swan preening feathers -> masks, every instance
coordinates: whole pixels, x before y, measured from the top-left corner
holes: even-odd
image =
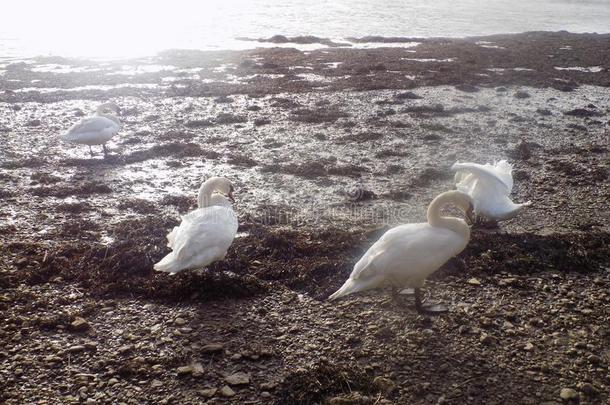
[[[173,274],[185,270],[205,267],[213,262],[224,258],[237,233],[238,225],[237,217],[231,206],[233,199],[233,186],[228,179],[221,177],[213,177],[204,182],[201,186],[198,195],[198,208],[182,217],[180,225],[174,228],[167,236],[168,245],[173,250],[160,261],[153,266],[155,270]]]
[[[441,210],[445,205],[452,204],[459,207],[467,216],[473,207],[471,198],[466,194],[459,191],[447,191],[436,197],[428,207],[427,222],[401,225],[389,230],[376,242],[368,250],[356,264],[348,279],[339,290],[328,298],[332,300],[357,292],[388,285],[394,288],[414,287],[417,311],[428,312],[440,312],[445,310],[441,305],[425,305],[421,303],[420,289],[428,276],[435,272],[447,261],[465,248],[470,238],[470,226],[461,218],[441,216]]]
[[[109,102],[100,105],[92,116],[84,118],[75,124],[65,133],[60,136],[63,140],[74,143],[80,144],[89,145],[91,155],[93,156],[92,145],[102,145],[104,154],[107,154],[105,143],[109,141],[113,136],[117,134],[120,129],[120,122],[116,115],[119,113],[120,109],[115,103]]]
[[[513,188],[512,167],[506,160],[501,160],[493,165],[489,164],[465,163],[456,162],[452,167],[455,172],[455,182],[457,190],[467,194],[472,198],[474,206],[474,210],[477,217],[481,216],[493,221],[507,220],[515,216],[525,207],[531,204],[529,201],[524,203],[518,204],[513,203],[509,196]]]

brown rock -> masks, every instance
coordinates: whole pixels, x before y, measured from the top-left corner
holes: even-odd
[[[68,329],[74,332],[84,332],[90,329],[90,325],[84,318],[80,317],[76,317],[74,321],[72,321]]]
[[[226,385],[221,388],[220,393],[223,397],[225,397],[229,398],[234,396],[237,394],[227,385]]]
[[[388,378],[380,376],[378,376],[374,378],[373,383],[374,386],[381,391],[386,394],[390,394],[391,393],[396,389],[396,385],[393,381]]]
[[[250,376],[247,374],[243,372],[238,372],[225,377],[225,381],[230,385],[234,386],[239,385],[246,385],[250,383]]]

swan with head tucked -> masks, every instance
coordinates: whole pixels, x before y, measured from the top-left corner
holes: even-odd
[[[512,166],[505,160],[501,160],[493,165],[489,164],[463,163],[457,162],[452,166],[452,170],[456,171],[454,180],[456,185],[457,190],[461,191],[467,194],[473,199],[474,211],[477,217],[481,216],[493,221],[507,220],[515,216],[525,207],[531,205],[530,201],[524,203],[518,204],[513,203],[509,196],[513,187]]]
[[[100,105],[92,116],[84,118],[75,124],[65,133],[60,136],[64,141],[80,144],[89,145],[91,157],[93,156],[92,145],[102,145],[104,154],[106,157],[107,150],[105,145],[113,136],[117,134],[120,129],[120,122],[116,115],[119,113],[120,109],[115,103],[109,102]]]
[[[237,233],[238,225],[237,217],[231,205],[233,198],[233,186],[228,179],[221,177],[213,177],[204,182],[199,189],[198,198],[198,208],[182,217],[181,223],[167,235],[168,245],[173,250],[160,261],[153,266],[155,270],[173,274],[185,270],[204,267],[216,261],[224,258]]]
[[[453,190],[438,195],[430,204],[427,211],[427,222],[400,225],[389,230],[376,241],[356,264],[348,279],[341,288],[328,298],[332,300],[357,292],[388,285],[394,288],[415,288],[416,309],[420,312],[442,312],[447,310],[440,304],[422,304],[420,291],[427,277],[436,271],[446,262],[465,248],[470,238],[470,228],[466,221],[460,218],[441,216],[441,210],[445,205],[453,204],[469,215],[473,207],[471,198],[462,192]]]

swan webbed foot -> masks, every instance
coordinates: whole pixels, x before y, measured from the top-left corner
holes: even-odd
[[[421,303],[421,289],[416,287],[414,292],[415,296],[415,307],[418,313],[432,315],[437,315],[448,311],[448,308],[442,304],[438,303]]]

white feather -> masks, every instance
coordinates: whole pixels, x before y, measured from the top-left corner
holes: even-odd
[[[456,171],[455,180],[457,190],[461,191],[469,195],[473,200],[475,212],[478,216],[482,216],[492,220],[504,220],[509,219],[515,216],[526,206],[532,204],[529,201],[521,204],[515,204],[509,197],[513,187],[512,166],[505,159],[492,165],[488,164],[483,165],[475,163],[463,163],[457,162],[452,166],[452,170]]]

